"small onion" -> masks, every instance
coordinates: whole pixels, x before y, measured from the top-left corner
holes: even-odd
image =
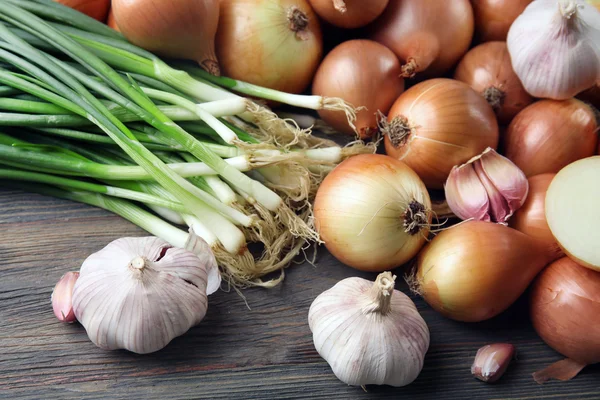
[[[372,136],[377,130],[377,112],[387,113],[396,99],[404,91],[404,81],[400,76],[400,64],[394,53],[381,44],[368,40],[352,40],[343,43],[331,51],[324,60],[318,70],[313,85],[313,94],[322,96],[342,98],[357,107],[366,107],[357,113],[357,118],[354,124],[362,139]],[[355,134],[354,129],[349,125],[346,117],[343,113],[322,110],[318,112],[322,119],[338,131],[347,134]]]
[[[591,107],[576,99],[564,100],[566,101],[542,100],[527,107],[514,118],[503,137],[503,153],[516,164],[528,177],[544,173],[556,173],[565,166],[577,160],[594,155],[598,142],[598,125],[594,112]]]
[[[481,42],[494,41],[502,41],[506,40],[509,29],[514,21],[525,9],[533,0],[471,0],[473,7],[475,18],[475,24],[476,36]]]
[[[345,264],[360,270],[381,272],[401,265],[414,257],[424,244],[428,235],[431,218],[431,204],[428,192],[416,173],[403,163],[387,156],[369,154],[351,157],[340,164],[325,178],[316,195],[314,210],[316,226],[328,250],[339,260]]]
[[[148,50],[167,57],[180,58],[195,60],[208,72],[219,75],[219,68],[215,53],[214,43],[219,19],[219,0],[112,0],[112,9],[117,24],[120,30],[127,39],[133,43]]]
[[[541,240],[555,242],[555,239],[548,225],[545,214],[545,199],[548,188],[555,175],[550,173],[533,176],[529,178],[529,192],[526,201],[522,206],[509,221],[509,226],[517,230],[530,236]]]
[[[508,124],[520,111],[533,102],[533,98],[526,92],[513,69],[505,42],[487,42],[472,49],[463,57],[456,70],[454,78],[468,84],[475,90],[483,95],[493,108],[501,124]]]
[[[433,77],[442,75],[450,69],[467,51],[471,43],[474,29],[473,12],[471,5],[468,0],[454,0],[446,2],[441,6],[439,0],[391,0],[383,14],[372,25],[370,38],[387,46],[404,62],[403,71],[404,77],[411,77],[418,73],[424,77]]]
[[[413,281],[415,290],[423,296],[426,302],[443,315],[451,319],[468,322],[478,322],[494,317],[508,308],[526,289],[538,273],[549,263],[560,257],[561,253],[556,244],[544,242],[502,225],[489,222],[469,221],[445,230],[433,239],[419,255],[417,270]]]
[[[543,271],[536,280],[531,291],[530,309],[532,324],[539,335],[551,348],[569,358],[533,375],[539,383],[552,378],[566,380],[573,378],[586,365],[600,362],[600,273],[580,266],[570,259],[566,257],[554,262]]]
[[[239,80],[289,93],[300,93],[308,87],[317,69],[323,53],[322,33],[318,19],[307,0],[221,0],[221,15],[217,37],[217,47],[218,55],[224,75]]]
[[[103,22],[106,20],[111,4],[111,0],[55,0],[57,2],[74,9],[91,17],[99,21]]]
[[[367,25],[381,15],[390,0],[309,0],[314,10],[322,19],[331,24],[338,27],[350,29],[357,28]]]
[[[496,149],[498,142],[498,125],[493,111],[484,98],[463,82],[442,78],[425,81],[412,87],[400,96],[389,111],[387,123],[382,124],[385,137],[385,146],[387,154],[404,162],[414,170],[429,188],[441,189],[453,166],[463,164],[489,147]]]

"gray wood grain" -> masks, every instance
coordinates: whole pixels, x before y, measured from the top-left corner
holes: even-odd
[[[236,293],[220,292],[210,298],[209,312],[202,323],[158,353],[142,356],[123,351],[107,352],[93,346],[80,324],[64,325],[55,320],[50,303],[50,294],[57,279],[68,270],[76,270],[87,256],[120,236],[146,236],[142,230],[112,214],[80,204],[0,188],[0,398],[13,399],[294,399],[557,399],[600,399],[600,372],[596,366],[589,367],[573,381],[538,386],[531,377],[531,373],[561,358],[537,337],[528,322],[525,297],[497,319],[479,324],[462,324],[445,319],[434,312],[420,299],[412,296],[431,330],[431,345],[422,374],[414,384],[405,388],[368,387],[368,392],[340,383],[314,349],[306,319],[309,306],[317,295],[345,277],[360,276],[373,279],[375,275],[357,272],[340,264],[324,249],[320,249],[317,268],[307,264],[291,266],[284,284],[273,290],[252,289],[244,291],[250,310]],[[483,344],[507,340],[517,346],[519,358],[497,384],[488,385],[471,378],[470,368],[475,351]],[[398,284],[401,290],[409,292],[404,284]]]

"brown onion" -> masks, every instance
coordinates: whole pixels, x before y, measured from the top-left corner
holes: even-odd
[[[111,0],[55,0],[57,2],[81,12],[99,21],[103,22],[106,20],[109,9],[111,5]]]
[[[224,75],[239,80],[289,93],[300,93],[308,87],[318,67],[323,51],[322,36],[319,21],[307,0],[221,0],[221,15],[217,37],[217,47],[218,55]]]
[[[357,113],[357,118],[354,124],[362,139],[372,136],[377,130],[377,112],[387,113],[396,99],[404,90],[404,80],[399,77],[400,71],[400,64],[394,53],[379,43],[368,40],[352,40],[343,43],[331,51],[323,61],[318,70],[313,83],[313,94],[330,97],[338,97],[343,99],[357,107],[366,107]],[[345,115],[339,112],[322,110],[318,112],[322,119],[338,131],[347,134],[355,134]]]
[[[503,138],[503,150],[505,155],[521,168],[527,177],[544,173],[557,173],[565,166],[580,159],[594,155],[598,142],[598,125],[593,109],[581,101],[573,99],[563,101],[545,100],[539,101],[529,106],[519,113],[510,124]]]
[[[473,13],[471,5],[468,0],[454,0],[445,2],[442,6],[439,0],[391,0],[383,15],[373,23],[370,38],[387,46],[404,62],[403,71],[403,77],[411,77],[418,73],[422,77],[435,77],[446,73],[466,53],[470,45],[474,30]]]
[[[534,176],[529,178],[529,191],[526,202],[522,206],[509,221],[510,226],[515,229],[530,236],[541,240],[554,242],[556,241],[548,225],[545,213],[545,201],[547,190],[556,174],[549,173]]]
[[[471,0],[473,7],[475,18],[476,37],[482,42],[493,41],[505,41],[510,27],[514,21],[525,9],[533,0]]]
[[[543,271],[536,280],[532,288],[530,309],[532,323],[537,333],[549,346],[569,359],[569,363],[562,362],[562,368],[549,368],[533,375],[539,383],[552,378],[564,380],[571,379],[586,365],[600,362],[600,273],[580,266],[569,258],[565,257],[554,262]]]
[[[120,30],[116,22],[112,8],[111,8],[108,15],[106,24],[113,29],[120,32]]]
[[[381,15],[390,0],[309,0],[314,10],[322,19],[331,24],[338,27],[350,29],[357,28],[367,25]]]
[[[414,86],[401,95],[393,105],[388,115],[387,123],[382,124],[385,137],[385,146],[387,154],[404,162],[416,171],[428,188],[441,189],[453,167],[464,163],[489,147],[496,148],[498,143],[498,125],[493,111],[484,98],[464,83],[454,80],[440,78],[426,81]]]
[[[112,9],[116,23],[123,34],[129,41],[145,49],[167,57],[180,58],[195,60],[206,70],[215,75],[219,75],[219,65],[216,58],[214,44],[219,18],[219,0],[112,0]]]
[[[478,322],[494,317],[508,308],[526,289],[534,278],[546,265],[559,257],[561,253],[556,244],[540,241],[513,229],[496,223],[477,221],[468,221],[445,230],[433,239],[420,253],[413,286],[423,297],[427,303],[444,316],[456,320],[468,322]]]
[[[493,108],[501,124],[508,124],[517,113],[533,102],[533,98],[527,93],[513,69],[507,47],[505,42],[487,42],[472,49],[465,55],[457,67],[454,78],[468,84],[475,90],[483,95]]]

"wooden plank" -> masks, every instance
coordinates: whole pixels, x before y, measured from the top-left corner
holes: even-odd
[[[119,398],[178,399],[200,398],[205,399],[326,399],[330,398],[357,399],[466,399],[599,399],[598,367],[588,367],[575,381],[538,386],[531,377],[531,373],[561,358],[538,339],[528,321],[525,298],[497,319],[479,324],[463,324],[444,319],[433,311],[419,298],[412,296],[430,327],[432,340],[423,372],[415,383],[405,388],[369,387],[367,393],[339,382],[315,350],[306,319],[309,306],[317,295],[345,277],[360,276],[373,279],[374,275],[357,272],[338,263],[324,249],[320,249],[317,267],[305,264],[290,267],[285,283],[272,290],[253,289],[244,291],[250,310],[236,293],[220,292],[210,298],[208,315],[202,323],[158,353],[142,356],[122,351],[108,352],[95,348],[80,325],[63,325],[54,319],[49,300],[54,283],[65,272],[77,269],[85,257],[121,236],[145,236],[143,231],[118,217],[92,207],[0,188],[0,371],[0,398],[21,399],[115,399]],[[471,378],[470,368],[475,351],[485,343],[507,341],[517,345],[519,358],[498,384],[488,385]],[[408,293],[406,285],[399,283],[399,288]]]

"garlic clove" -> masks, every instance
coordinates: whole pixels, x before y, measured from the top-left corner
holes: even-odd
[[[472,218],[478,220],[487,221],[491,220],[488,213],[489,205],[489,201],[485,187],[482,184],[472,164],[468,163],[458,167],[453,167],[445,186],[446,199],[451,210],[455,214],[460,218],[464,220]]]
[[[184,248],[192,252],[198,256],[203,264],[204,264],[207,271],[207,295],[210,295],[216,292],[220,287],[222,279],[218,266],[216,258],[207,242],[195,233],[193,227],[190,227],[187,241]]]
[[[173,247],[161,239],[149,237],[145,238],[125,238],[116,240],[86,259],[81,267],[80,274],[73,291],[73,308],[76,317],[85,328],[92,342],[103,349],[125,349],[142,354],[149,353],[162,349],[175,337],[180,336],[203,319],[207,309],[207,272],[202,260],[188,250]]]
[[[319,353],[329,364],[337,378],[350,385],[361,386],[370,384],[398,386],[405,386],[414,381],[421,371],[430,340],[428,327],[410,298],[394,288],[394,276],[387,271],[378,276],[375,283],[361,278],[348,278],[338,282],[335,286],[319,295],[311,305],[308,317],[315,347]]]
[[[497,344],[487,345],[479,349],[477,353],[473,364],[471,368],[471,373],[478,379],[485,382],[490,383],[496,382],[506,371],[511,361],[515,356],[516,348],[511,344],[499,343]]]
[[[79,272],[68,272],[59,279],[51,295],[51,302],[55,316],[62,322],[72,323],[76,321],[75,315],[73,310],[72,301],[73,289],[79,276]]]

